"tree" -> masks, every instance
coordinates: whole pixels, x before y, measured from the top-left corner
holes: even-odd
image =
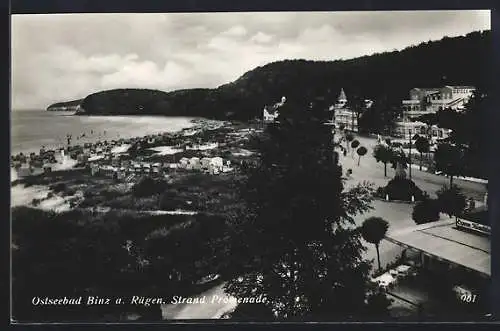
[[[412,218],[416,224],[422,224],[432,222],[439,220],[439,209],[435,200],[426,199],[415,204],[412,214]]]
[[[350,145],[352,149],[353,152],[360,144],[360,142],[359,141],[355,139],[355,140],[352,141]]]
[[[362,132],[367,133],[390,134],[395,124],[396,110],[399,105],[399,101],[386,95],[382,95],[373,103],[371,107],[367,109],[360,115],[358,123],[359,131]]]
[[[351,116],[351,127],[354,132],[354,130],[355,124],[354,126],[354,121],[356,118],[356,124],[357,122],[356,128],[358,132],[359,130],[359,119],[364,110],[364,99],[356,95],[351,95],[348,100],[347,104],[347,108],[351,110],[355,115]]]
[[[406,169],[408,168],[409,160],[408,156],[401,150],[393,150],[391,162],[391,166],[394,170],[398,168],[398,166],[402,169]]]
[[[347,149],[349,149],[351,143],[354,139],[354,135],[351,133],[347,133],[345,137],[347,144]]]
[[[440,211],[445,213],[450,216],[460,214],[464,209],[466,205],[466,198],[459,187],[455,185],[449,187],[444,186],[436,192],[437,196],[437,200]]]
[[[363,223],[360,229],[362,236],[364,240],[375,245],[377,254],[378,266],[379,270],[381,267],[380,257],[379,250],[379,246],[380,242],[385,236],[389,227],[389,225],[387,221],[380,217],[368,217]]]
[[[357,154],[359,155],[358,162],[358,166],[360,165],[360,161],[361,157],[365,155],[367,153],[367,149],[363,146],[362,146],[357,149]]]
[[[488,96],[482,88],[478,87],[466,104],[463,112],[458,113],[455,126],[450,136],[450,141],[457,146],[460,146],[463,150],[463,158],[462,162],[464,175],[485,178],[489,172],[488,167],[490,163],[487,159],[490,154],[488,150],[489,142],[489,133],[497,129],[489,124],[492,122],[483,120],[488,117],[485,113],[488,108]]]
[[[376,145],[373,151],[373,155],[377,162],[382,162],[384,165],[384,177],[388,176],[387,175],[387,163],[391,162],[393,158],[394,151],[393,150],[389,145],[381,144],[377,144],[379,145]]]
[[[420,154],[420,171],[422,170],[422,166],[423,156],[422,158],[423,153],[428,153],[430,148],[429,140],[422,136],[418,136],[418,137],[415,142],[415,145],[417,149]]]
[[[226,292],[239,298],[263,294],[267,299],[265,305],[270,308],[277,319],[290,318],[335,319],[361,315],[366,306],[369,263],[362,259],[362,243],[360,233],[353,228],[353,215],[367,210],[371,195],[370,190],[363,186],[342,193],[341,167],[333,163],[331,130],[323,125],[324,121],[315,105],[309,112],[304,112],[304,104],[288,102],[282,110],[283,117],[279,124],[268,126],[261,140],[259,164],[249,169],[247,179],[241,189],[242,198],[247,202],[241,214],[231,220],[227,238],[231,237],[227,270],[239,276],[227,283]]]
[[[453,184],[453,177],[463,174],[463,152],[461,148],[455,145],[448,143],[440,143],[435,152],[434,157],[435,165],[437,170],[442,172],[447,175],[450,179],[450,188]]]

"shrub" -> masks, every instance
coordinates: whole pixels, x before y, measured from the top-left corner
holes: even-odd
[[[416,224],[422,224],[432,222],[439,220],[439,209],[436,200],[426,199],[425,200],[418,202],[414,207],[412,214],[412,218]]]
[[[436,192],[437,196],[438,207],[440,211],[445,213],[450,216],[455,215],[462,213],[466,205],[466,197],[456,185],[452,185],[449,189],[446,185]]]
[[[184,207],[185,203],[181,198],[176,196],[177,195],[171,192],[166,192],[161,196],[159,204],[159,209],[164,210],[173,210],[180,209]]]
[[[136,184],[135,184],[132,190],[134,196],[139,197],[145,197],[161,193],[167,188],[167,184],[165,180],[156,180],[150,177],[144,177]]]
[[[376,192],[376,195],[380,197],[385,198],[386,194],[389,195],[389,200],[396,200],[411,201],[411,197],[414,197],[415,201],[419,201],[424,200],[428,195],[420,189],[414,182],[406,178],[396,177],[388,182],[388,184],[384,187],[379,187]]]
[[[50,187],[54,192],[58,193],[63,191],[67,189],[67,187],[65,183],[59,183],[57,184],[51,185]]]

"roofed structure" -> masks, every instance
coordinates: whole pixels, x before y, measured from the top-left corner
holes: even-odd
[[[490,241],[489,237],[477,235],[457,229],[455,219],[448,218],[448,219],[436,222],[432,222],[401,230],[390,232],[386,235],[386,239],[401,246],[418,250],[439,260],[443,260],[449,263],[461,266],[479,273],[486,276],[491,276],[491,266]]]

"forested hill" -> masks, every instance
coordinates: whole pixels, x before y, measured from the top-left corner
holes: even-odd
[[[472,85],[484,88],[488,78],[491,49],[491,31],[484,32],[474,32],[462,37],[444,38],[438,41],[427,42],[398,51],[388,52],[346,60],[324,61],[288,60],[271,63],[254,69],[246,73],[237,80],[214,89],[193,89],[169,92],[151,90],[125,89],[106,91],[93,94],[84,99],[81,106],[87,114],[148,114],[178,116],[198,116],[214,118],[250,119],[260,115],[264,105],[279,101],[281,97],[307,99],[314,95],[325,95],[329,91],[332,102],[337,96],[342,86],[348,97],[357,96],[362,98],[383,99],[397,103],[408,96],[409,89],[413,87],[429,87],[447,85]]]
[[[71,111],[76,110],[77,107],[82,103],[83,99],[78,99],[80,100],[76,100],[67,102],[61,102],[55,103],[47,107],[47,111]]]

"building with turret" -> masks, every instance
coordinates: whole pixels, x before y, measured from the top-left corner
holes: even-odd
[[[333,121],[337,129],[342,127],[346,130],[356,132],[358,131],[358,121],[356,112],[349,108],[348,104],[348,100],[345,92],[343,88],[342,88],[339,94],[336,104],[331,107],[333,111]],[[371,105],[371,100],[365,100],[366,105]]]

